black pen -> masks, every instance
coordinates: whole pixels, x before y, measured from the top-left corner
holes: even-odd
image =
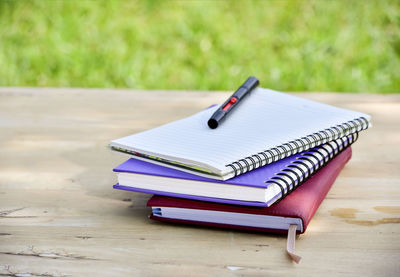
[[[208,121],[208,126],[212,129],[216,129],[223,120],[227,115],[230,112],[234,109],[247,94],[259,85],[259,80],[255,77],[252,76],[247,79],[224,104],[219,107],[211,117]]]

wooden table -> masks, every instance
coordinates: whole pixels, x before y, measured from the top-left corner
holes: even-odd
[[[353,158],[342,172],[312,221],[306,233],[298,238],[296,247],[303,260],[297,265],[291,262],[284,251],[287,238],[283,236],[167,224],[151,221],[147,217],[151,211],[144,206],[149,195],[113,190],[112,185],[117,181],[111,169],[126,159],[107,148],[108,142],[112,139],[151,128],[189,115],[213,103],[221,103],[230,93],[155,91],[0,88],[0,276],[129,276],[232,276],[241,275],[270,276],[294,274],[300,276],[343,275],[366,276],[400,276],[400,95],[341,94],[325,93],[297,94],[300,96],[369,113],[373,116],[374,127],[363,133],[353,148]]]

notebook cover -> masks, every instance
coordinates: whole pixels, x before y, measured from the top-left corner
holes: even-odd
[[[257,88],[241,102],[240,107],[231,112],[228,119],[216,129],[210,129],[206,123],[218,107],[205,110],[189,117],[166,124],[146,131],[111,141],[110,145],[114,150],[142,158],[145,157],[158,163],[161,158],[165,162],[179,163],[185,165],[195,165],[211,171],[217,174],[208,178],[226,180],[245,173],[261,166],[257,159],[269,164],[293,154],[304,150],[365,129],[369,126],[370,115],[335,107],[267,89]]]
[[[349,147],[341,153],[293,192],[281,201],[269,207],[262,208],[239,206],[206,202],[177,198],[161,196],[153,196],[146,205],[154,207],[172,207],[194,209],[199,209],[220,211],[266,215],[275,216],[301,218],[303,225],[303,233],[323,200],[342,169],[351,157],[352,153],[351,147]],[[151,214],[150,218],[161,221],[182,223],[198,225],[212,226],[246,230],[279,233],[287,233],[287,230],[258,228],[252,227],[213,223],[192,221],[164,218],[152,215]]]
[[[159,176],[172,178],[176,178],[207,182],[222,183],[233,185],[267,188],[271,184],[264,183],[281,170],[301,156],[302,152],[269,165],[257,169],[226,181],[212,179],[196,175],[170,168],[139,160],[135,159],[130,159],[113,169],[114,172],[121,172],[142,174]],[[252,206],[265,207],[276,201],[281,195],[278,195],[266,202],[261,202],[245,201],[192,195],[167,192],[124,186],[117,184],[112,188],[132,191],[153,194],[175,197],[179,197],[196,200],[239,205],[247,205]]]
[[[303,154],[310,152],[305,150],[305,152],[296,154],[271,164],[267,165],[231,179],[225,181],[208,178],[192,174],[171,168],[166,167],[140,160],[132,158],[113,169],[114,172],[118,172],[133,173],[159,176],[173,178],[186,179],[190,180],[217,183],[263,188],[267,188],[268,184],[264,182],[272,177]]]
[[[222,181],[199,176],[170,168],[135,159],[128,160],[114,169],[115,172],[118,172],[159,176],[170,178],[186,179],[193,181],[199,181],[215,183],[222,183],[232,185],[246,186],[266,189],[271,185],[271,181],[279,173],[290,166],[300,158],[312,156],[317,151],[326,159],[335,151],[340,151],[338,150],[345,145],[340,146],[332,141],[331,145],[336,145],[334,150],[332,147],[329,154],[324,147],[328,144],[314,148],[310,150],[294,155],[257,169],[226,181]],[[266,202],[245,201],[194,195],[174,193],[160,190],[153,190],[116,184],[113,188],[118,189],[168,196],[221,203],[265,207],[269,206],[281,197],[281,192]],[[357,136],[352,135],[347,138],[338,140],[344,143],[351,143],[355,140]],[[293,186],[294,181],[291,177],[292,182],[289,186]]]

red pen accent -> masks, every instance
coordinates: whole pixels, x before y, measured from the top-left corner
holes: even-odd
[[[221,109],[226,112],[227,111],[228,111],[231,106],[237,102],[237,98],[236,97],[232,97],[228,103]]]

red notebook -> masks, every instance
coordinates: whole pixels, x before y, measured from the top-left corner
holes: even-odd
[[[151,219],[167,222],[173,222],[209,226],[223,227],[236,229],[249,230],[278,233],[288,233],[289,227],[295,225],[297,233],[304,233],[309,223],[337,177],[344,166],[351,157],[352,151],[350,146],[341,153],[285,198],[276,204],[266,208],[242,206],[216,203],[162,196],[154,196],[148,201],[147,205],[152,207]]]

